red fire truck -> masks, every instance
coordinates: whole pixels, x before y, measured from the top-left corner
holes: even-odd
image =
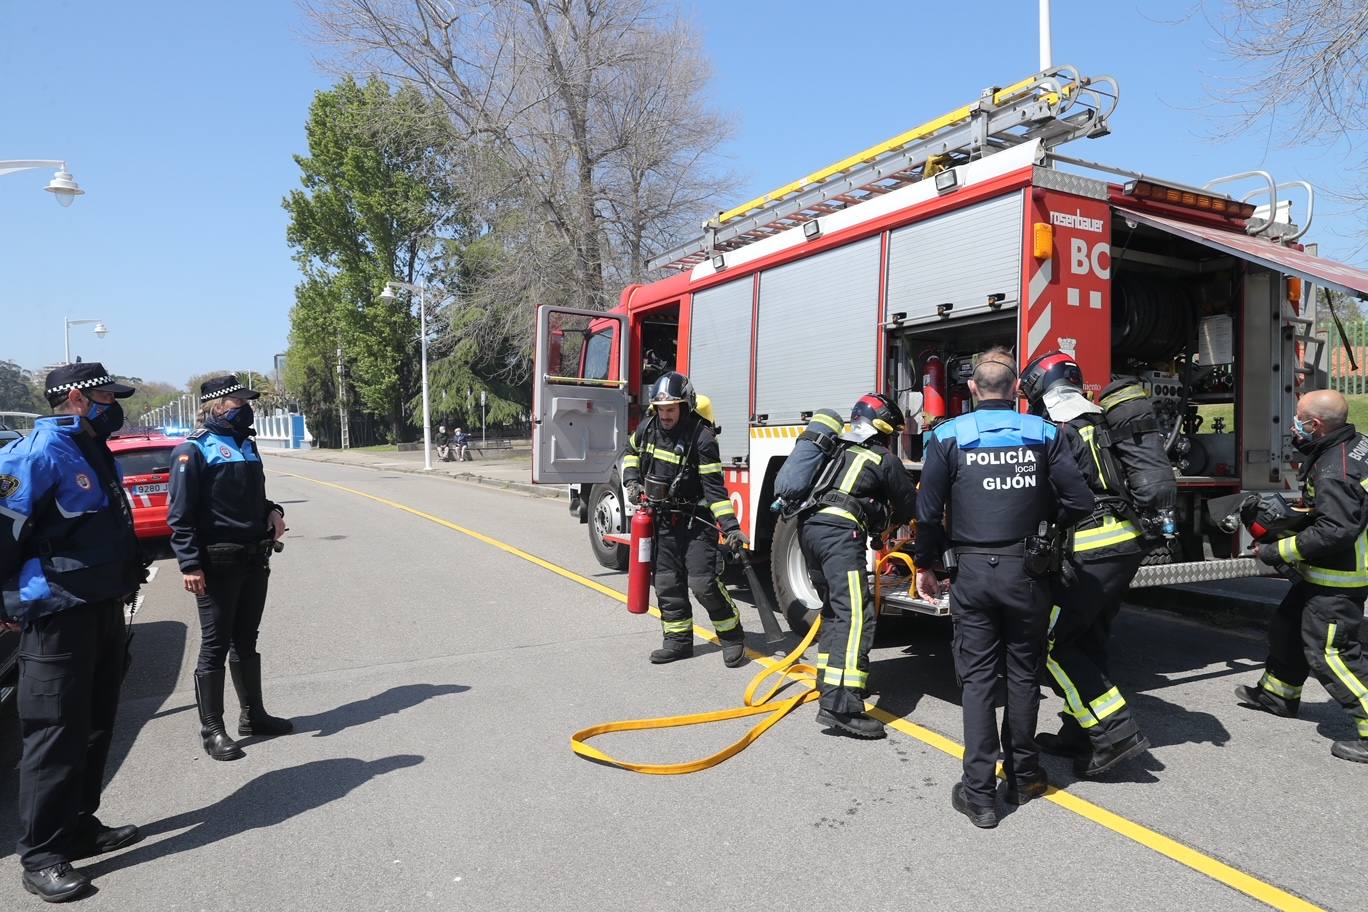
[[[997,344],[1012,349],[1021,363],[1054,349],[1073,352],[1093,390],[1120,374],[1141,377],[1165,425],[1180,492],[1179,539],[1136,576],[1137,587],[1226,578],[1259,572],[1235,536],[1218,528],[1203,506],[1210,498],[1240,491],[1283,490],[1292,478],[1289,428],[1299,390],[1323,386],[1326,336],[1313,333],[1315,309],[1329,290],[1368,298],[1368,272],[1321,258],[1300,241],[1311,222],[1315,194],[1305,182],[1280,183],[1263,171],[1240,172],[1193,186],[1063,155],[1061,144],[1106,134],[1119,91],[1109,77],[1088,78],[1066,65],[985,93],[973,103],[726,212],[706,224],[703,236],[664,255],[651,265],[679,271],[661,281],[627,287],[612,313],[543,306],[538,313],[533,481],[570,484],[570,505],[603,565],[624,567],[628,518],[617,479],[626,436],[642,415],[642,394],[665,369],[685,372],[714,405],[727,484],[738,517],[759,555],[769,554],[776,598],[789,611],[817,606],[791,526],[769,512],[774,476],[813,410],[844,409],[870,388],[892,393],[922,414],[897,444],[910,470],[918,469],[924,428],[971,407],[967,385],[975,353]],[[911,564],[904,545],[871,557],[880,611],[944,613],[946,606],[921,602],[909,590]],[[1303,209],[1294,225],[1291,195]]]

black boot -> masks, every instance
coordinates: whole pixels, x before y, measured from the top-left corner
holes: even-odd
[[[56,903],[72,899],[87,891],[90,886],[89,876],[73,868],[68,862],[61,862],[36,871],[23,870],[22,882],[25,889],[46,902]]]
[[[1062,724],[1060,731],[1053,734],[1044,732],[1036,734],[1034,740],[1041,751],[1052,755],[1070,758],[1075,758],[1087,755],[1092,750],[1088,736],[1074,718],[1065,714],[1061,714]]]
[[[665,664],[678,660],[692,657],[694,653],[692,640],[669,637],[665,637],[661,648],[653,651],[650,655],[650,663],[655,664]]]
[[[735,639],[730,638],[720,639],[722,650],[722,656],[725,666],[731,668],[737,667],[745,664],[747,660],[743,635],[738,632]]]
[[[1261,710],[1280,717],[1295,718],[1299,710],[1299,700],[1292,700],[1277,696],[1257,686],[1238,685],[1235,690],[1237,698],[1242,705]]]
[[[1016,777],[1015,782],[1009,781],[1005,796],[1005,801],[1010,804],[1020,806],[1036,798],[1044,796],[1051,787],[1045,772],[1041,770],[1038,774],[1030,777]]]
[[[1368,763],[1368,739],[1358,739],[1333,742],[1331,752],[1333,756],[1340,759],[1361,763]]]
[[[213,760],[228,761],[242,758],[244,754],[236,742],[227,735],[223,721],[223,693],[225,672],[221,669],[205,673],[195,672],[196,697],[201,725],[201,736],[205,751]]]
[[[292,733],[294,728],[290,720],[269,715],[263,708],[261,674],[261,660],[259,654],[250,657],[242,656],[228,664],[241,709],[238,731],[241,736],[274,736]]]
[[[957,811],[965,815],[976,827],[985,829],[997,827],[998,821],[997,807],[971,804],[962,782],[957,782],[952,789],[952,807]]]
[[[819,723],[854,737],[864,739],[881,739],[887,736],[884,724],[863,712],[845,713],[825,708],[820,708],[816,718]]]
[[[1122,763],[1138,757],[1150,748],[1150,742],[1136,727],[1132,726],[1132,731],[1116,740],[1106,741],[1095,741],[1090,754],[1076,759],[1074,765],[1076,775],[1086,778],[1096,777]]]
[[[77,831],[70,857],[74,859],[85,858],[114,851],[138,842],[143,837],[138,827],[131,824],[115,827],[106,826],[94,815],[86,815],[78,820]]]

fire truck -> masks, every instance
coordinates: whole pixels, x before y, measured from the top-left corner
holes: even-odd
[[[611,313],[546,305],[537,314],[533,481],[570,485],[569,503],[604,566],[624,568],[630,507],[623,503],[619,480],[625,437],[643,416],[644,394],[662,371],[679,370],[713,403],[726,482],[737,515],[759,558],[768,555],[777,603],[791,618],[818,606],[792,527],[769,511],[775,475],[814,409],[845,409],[871,388],[889,393],[919,415],[896,444],[909,471],[918,471],[925,430],[972,407],[967,384],[977,351],[1005,345],[1022,364],[1051,349],[1073,353],[1093,391],[1120,374],[1140,377],[1162,421],[1179,488],[1178,537],[1142,568],[1133,585],[1152,586],[1253,575],[1262,571],[1204,507],[1208,499],[1233,493],[1284,490],[1294,480],[1290,425],[1299,391],[1323,387],[1327,334],[1315,332],[1317,306],[1334,308],[1327,291],[1368,298],[1368,272],[1319,257],[1302,240],[1313,219],[1314,189],[1304,181],[1281,183],[1264,171],[1239,172],[1192,185],[1065,155],[1061,145],[1106,134],[1120,94],[1115,81],[1060,65],[1009,86],[989,88],[976,101],[726,212],[704,224],[704,235],[663,254],[651,266],[676,272],[665,279],[627,287]],[[907,532],[870,561],[879,613],[946,613],[946,604],[922,602],[914,593]]]

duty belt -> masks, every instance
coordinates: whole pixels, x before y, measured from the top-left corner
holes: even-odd
[[[952,544],[952,549],[956,556],[967,554],[981,554],[999,556],[1025,556],[1025,541],[1014,541],[1014,542],[982,544]]]

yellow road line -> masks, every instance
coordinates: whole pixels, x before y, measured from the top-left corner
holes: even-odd
[[[1325,912],[1322,908],[1213,858],[1191,847],[1061,789],[1052,788],[1044,797],[1059,806],[1272,907],[1285,912]],[[456,531],[621,602],[626,603],[625,594],[503,542],[421,510],[367,492],[295,473],[278,473],[285,476],[299,479],[368,499]],[[902,733],[955,758],[963,758],[963,746],[950,738],[871,705],[870,714]],[[772,658],[747,650],[751,657],[765,664],[773,664]],[[716,643],[712,632],[695,626],[695,633]],[[653,607],[650,612],[658,617],[658,611]]]

